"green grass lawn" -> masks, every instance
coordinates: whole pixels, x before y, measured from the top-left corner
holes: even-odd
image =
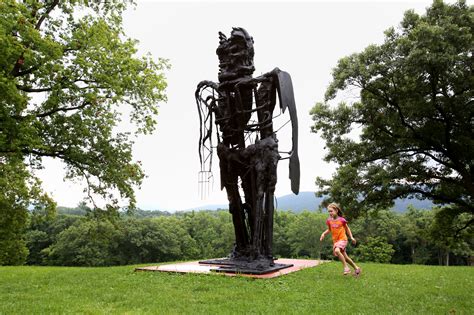
[[[363,272],[362,277],[343,276],[340,263],[332,262],[273,279],[253,279],[242,277],[228,277],[217,274],[180,274],[153,272],[134,272],[134,266],[97,268],[61,267],[0,267],[0,314],[40,314],[63,313],[99,314],[158,314],[179,313],[194,314],[198,313],[219,314],[355,314],[474,314],[474,267],[449,267],[406,265],[362,264]]]

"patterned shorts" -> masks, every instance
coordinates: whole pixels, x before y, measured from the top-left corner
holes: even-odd
[[[334,243],[333,248],[333,252],[334,256],[337,256],[336,252],[335,254],[335,250],[336,248],[340,248],[340,249],[343,254],[345,251],[346,245],[347,247],[348,241],[346,240],[341,240]]]

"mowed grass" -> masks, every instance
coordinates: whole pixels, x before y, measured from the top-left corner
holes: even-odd
[[[217,274],[181,274],[154,272],[134,272],[134,266],[94,268],[64,267],[0,267],[0,314],[48,314],[61,313],[104,314],[287,314],[474,314],[474,267],[452,267],[378,264],[361,264],[364,273],[358,278],[343,275],[340,263],[332,262],[272,279],[253,279],[240,276],[228,277]]]

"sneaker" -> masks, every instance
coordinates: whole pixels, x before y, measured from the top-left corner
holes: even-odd
[[[343,275],[347,275],[351,273],[351,270],[348,268],[344,268],[344,270]]]
[[[358,276],[359,276],[361,272],[361,268],[359,267],[355,269],[355,275]]]

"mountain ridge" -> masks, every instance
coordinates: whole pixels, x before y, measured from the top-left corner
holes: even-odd
[[[305,210],[314,211],[318,209],[324,197],[316,197],[315,192],[305,191],[298,194],[299,195],[290,194],[281,196],[276,198],[275,207],[277,210],[286,211],[300,212]],[[404,212],[410,204],[416,208],[423,209],[429,209],[433,207],[433,203],[429,200],[407,199],[397,199],[393,208],[397,212]],[[181,211],[217,210],[228,209],[228,204],[212,204],[203,206],[186,209]]]

